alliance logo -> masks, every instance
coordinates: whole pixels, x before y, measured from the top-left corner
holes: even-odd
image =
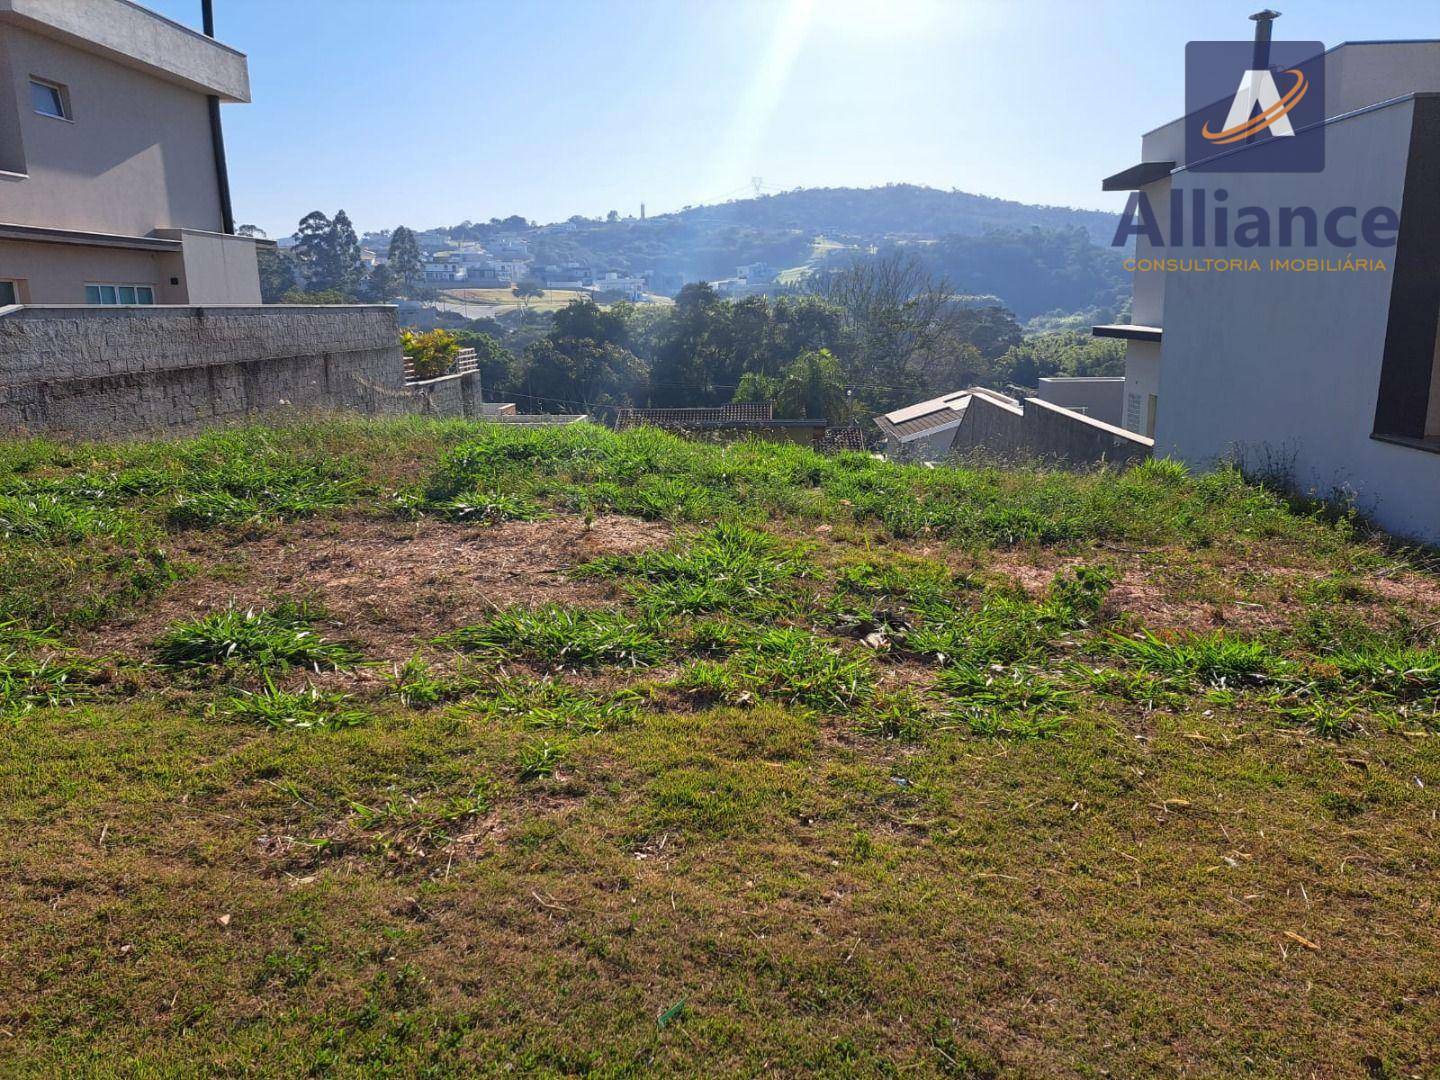
[[[1277,137],[1294,137],[1294,130],[1288,114],[1305,96],[1309,88],[1305,74],[1300,69],[1289,69],[1283,74],[1294,77],[1294,83],[1283,98],[1279,95],[1273,75],[1269,70],[1247,70],[1243,75],[1225,122],[1224,130],[1212,132],[1207,122],[1202,128],[1202,137],[1217,145],[1227,145],[1242,141],[1268,129]]]
[[[1324,43],[1312,41],[1270,41],[1268,19],[1259,19],[1254,42],[1230,41],[1189,42],[1186,49],[1186,167],[1203,172],[1318,172],[1324,169]]]

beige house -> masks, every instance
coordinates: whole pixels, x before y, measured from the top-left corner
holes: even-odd
[[[248,62],[243,54],[126,0],[0,0],[0,308],[8,304],[259,304],[256,240],[232,235],[218,104],[249,101]]]

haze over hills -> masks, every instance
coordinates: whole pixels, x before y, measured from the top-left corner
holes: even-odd
[[[800,285],[807,276],[902,245],[963,293],[996,296],[1023,320],[1050,312],[1111,312],[1129,290],[1119,253],[1108,245],[1117,221],[1112,213],[1033,204],[906,184],[879,187],[801,189],[645,217],[615,212],[601,220],[575,216],[564,222],[538,226],[517,217],[461,224],[420,233],[421,244],[433,250],[457,240],[492,241],[505,234],[525,237],[536,267],[582,264],[593,269],[647,274],[654,292],[673,294],[687,281],[729,279],[741,265],[763,263],[774,268],[782,285]],[[383,250],[384,234],[373,234],[366,241]]]

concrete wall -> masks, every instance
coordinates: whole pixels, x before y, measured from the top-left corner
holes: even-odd
[[[251,238],[233,236],[221,233],[190,230],[157,230],[158,237],[180,239],[183,243],[181,279],[182,302],[189,305],[230,304],[260,305],[261,299],[255,243]]]
[[[0,313],[0,430],[10,433],[58,433],[99,436],[175,431],[277,410],[350,408],[369,413],[432,412],[437,415],[463,415],[464,388],[458,385],[431,400],[405,389],[394,307],[299,307],[9,308]]]
[[[1001,459],[1036,459],[1075,467],[1103,462],[1120,465],[1133,464],[1150,456],[1151,442],[1115,427],[1033,397],[1018,406],[977,394],[972,397],[953,441],[953,451],[962,454],[978,452]]]
[[[971,397],[960,423],[954,434],[951,446],[952,452],[962,454],[981,452],[1000,459],[1033,456],[1025,444],[1023,428],[1023,407],[1018,404],[1011,405],[976,394]]]
[[[1253,469],[1282,473],[1301,490],[1323,497],[1346,496],[1388,530],[1404,536],[1440,541],[1440,454],[1371,439],[1388,324],[1395,249],[1335,248],[1322,237],[1319,248],[1284,253],[1326,259],[1386,257],[1387,271],[1213,273],[1176,271],[1168,274],[1156,449],[1199,466],[1232,456]],[[1321,212],[1340,205],[1401,208],[1414,103],[1406,100],[1327,125],[1326,170],[1315,174],[1178,173],[1176,186],[1226,187],[1231,205],[1281,206],[1310,205]],[[1236,249],[1188,248],[1185,258],[1235,256]],[[1274,249],[1255,252],[1266,260]],[[1401,247],[1407,242],[1402,220]]]
[[[1084,414],[1094,419],[1118,426],[1122,421],[1125,377],[1049,377],[1038,379],[1038,398]]]

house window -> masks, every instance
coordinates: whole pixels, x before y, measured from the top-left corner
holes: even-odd
[[[17,284],[13,281],[0,281],[0,307],[17,304],[19,301]]]
[[[62,85],[31,77],[30,82],[30,91],[33,110],[38,114],[64,120],[71,120],[68,90]]]
[[[154,305],[153,287],[148,285],[88,284],[84,287],[86,304],[107,306],[112,305]]]

